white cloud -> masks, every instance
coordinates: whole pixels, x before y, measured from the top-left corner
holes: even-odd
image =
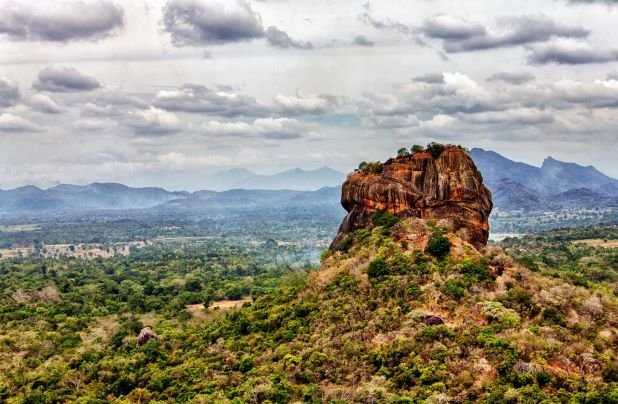
[[[15,115],[8,113],[0,114],[0,132],[34,132],[42,130],[39,126],[20,116]]]
[[[58,114],[62,112],[62,108],[50,97],[44,94],[36,94],[31,96],[29,100],[29,105],[35,110],[40,112],[54,114]]]

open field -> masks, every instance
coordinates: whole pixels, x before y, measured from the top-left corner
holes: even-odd
[[[92,244],[80,244],[76,245],[68,244],[44,244],[40,250],[40,256],[47,258],[51,258],[61,256],[89,259],[99,258],[108,258],[117,255],[125,256],[129,254],[131,247],[143,248],[146,244],[142,241],[135,241],[137,242],[122,243],[110,245]],[[0,258],[13,258],[23,256],[27,256],[37,251],[33,246],[20,246],[16,247],[0,249]]]
[[[573,242],[573,243],[578,244],[584,244],[595,247],[610,248],[618,248],[618,240],[614,240],[594,239],[587,239],[583,240],[578,240]]]

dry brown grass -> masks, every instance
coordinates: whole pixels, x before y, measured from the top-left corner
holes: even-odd
[[[614,240],[592,239],[585,239],[583,240],[579,240],[572,242],[575,244],[583,244],[594,247],[609,248],[618,248],[618,240]]]
[[[241,308],[244,303],[252,303],[253,301],[252,297],[248,296],[243,298],[239,300],[223,300],[210,303],[209,309],[228,310],[232,309]],[[200,306],[198,305],[191,305],[194,306]]]

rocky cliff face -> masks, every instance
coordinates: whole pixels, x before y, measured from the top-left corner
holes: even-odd
[[[349,234],[360,228],[371,227],[373,217],[377,211],[387,211],[401,217],[414,217],[439,220],[466,241],[478,248],[486,245],[489,233],[488,218],[492,208],[491,192],[482,184],[482,176],[466,151],[456,146],[448,146],[436,159],[427,151],[417,153],[388,160],[384,165],[382,173],[368,173],[359,171],[349,176],[343,185],[341,202],[344,208],[349,212],[340,227],[339,232],[330,249],[336,250],[343,239]]]

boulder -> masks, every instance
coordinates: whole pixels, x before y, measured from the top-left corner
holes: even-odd
[[[422,315],[420,318],[422,322],[426,325],[431,326],[444,324],[444,320],[441,318],[435,315]]]
[[[157,339],[160,337],[149,327],[144,327],[140,332],[137,338],[137,346],[141,346],[147,343],[149,340],[153,339]]]

